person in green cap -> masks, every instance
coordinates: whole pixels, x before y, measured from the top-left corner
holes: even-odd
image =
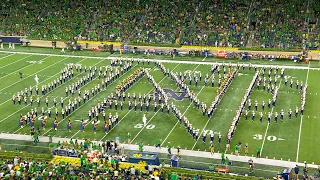
[[[145,144],[141,143],[139,145],[139,151],[142,152],[143,152],[144,145]]]
[[[171,150],[172,146],[170,142],[168,142],[167,149],[168,147],[168,152],[169,154],[167,155],[171,155]]]
[[[127,136],[128,144],[131,144],[131,134],[128,132]]]

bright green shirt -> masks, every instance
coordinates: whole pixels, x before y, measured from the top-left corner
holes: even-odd
[[[169,149],[171,149],[172,145],[170,144],[168,144],[167,147]]]

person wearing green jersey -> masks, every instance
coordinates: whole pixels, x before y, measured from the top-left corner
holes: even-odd
[[[255,157],[260,158],[261,154],[261,148],[262,147],[258,146],[257,151],[257,156]]]
[[[81,155],[80,159],[81,167],[84,165],[84,161],[85,161],[84,155]]]
[[[35,132],[33,136],[34,140],[34,144],[36,144],[36,146],[39,141],[38,136],[39,136],[38,132]]]
[[[228,157],[226,157],[225,161],[226,169],[228,169],[229,161]]]
[[[143,152],[144,145],[145,144],[141,143],[139,145],[139,151],[142,152]]]
[[[160,137],[157,141],[156,148],[158,147],[161,148],[161,141]]]
[[[167,146],[168,150],[168,155],[171,155],[171,150],[172,146],[170,142],[169,141]]]
[[[49,133],[49,143],[52,143],[53,139],[53,132],[51,130]]]
[[[225,164],[225,155],[223,151],[221,154],[221,164]]]
[[[239,149],[238,145],[235,145],[234,149],[235,151],[235,155],[238,156]]]

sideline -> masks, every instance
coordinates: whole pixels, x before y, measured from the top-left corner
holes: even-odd
[[[261,164],[273,166],[285,167],[292,168],[296,166],[296,165],[300,166],[304,166],[304,163],[300,163],[289,161],[278,160],[272,159],[260,158],[244,156],[239,156],[228,154],[224,154],[231,160],[229,161],[234,161],[243,162],[247,163],[251,157],[256,164]],[[181,150],[181,155],[184,156],[189,156],[206,158],[217,159],[221,159],[221,153],[214,153],[213,155],[209,152],[199,151],[185,150]],[[0,133],[0,139],[19,140],[28,141],[32,141],[30,135],[12,134],[4,133]],[[150,152],[167,154],[167,148],[163,148],[159,149],[154,147],[155,146],[144,146],[144,151]],[[124,148],[124,149],[129,150],[137,151],[139,150],[139,146],[134,144],[123,144]],[[53,139],[53,143],[68,141],[71,139],[69,138],[60,138],[54,137]],[[39,138],[40,142],[49,142],[49,137],[42,136],[40,137]],[[312,164],[308,164],[308,167],[313,168],[318,168],[318,165]],[[172,152],[177,152],[177,149],[173,148],[172,147]],[[102,143],[102,141],[94,141],[92,142]],[[83,140],[78,140],[79,143],[85,141]]]
[[[102,59],[113,59],[122,58],[120,57],[103,57],[83,56],[68,55],[50,54],[36,53],[20,52],[0,51],[0,53],[22,54],[35,55],[53,56],[62,57],[66,57],[83,58]],[[192,61],[174,60],[154,59],[147,59],[137,58],[133,58],[135,60],[139,59],[141,61],[145,61],[150,60],[150,62],[160,61],[168,63],[173,63],[192,64],[213,65],[215,64],[222,65],[222,63],[216,62],[212,62]],[[253,64],[255,63],[251,64],[254,65],[258,67],[262,67],[266,66],[275,68],[276,67],[284,67],[287,69],[294,69],[309,70],[307,69],[314,70],[320,70],[320,68],[312,68],[305,66],[293,66],[273,65],[269,65]],[[231,63],[232,66],[236,66],[238,64],[234,63]],[[245,66],[248,66],[250,64],[245,64]],[[131,58],[127,58],[130,59],[132,59]]]

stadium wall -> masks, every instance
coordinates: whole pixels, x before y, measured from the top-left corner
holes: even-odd
[[[221,50],[231,51],[238,52],[248,52],[252,54],[265,54],[284,55],[296,55],[301,54],[301,52],[297,52],[271,51],[251,51],[239,50],[235,48],[225,48],[213,47],[209,49],[211,53],[216,53]],[[208,47],[187,46],[183,46],[180,48],[165,47],[145,46],[134,46],[140,49],[149,49],[166,50],[170,50],[177,49],[177,51],[182,52],[187,52],[191,50],[198,50],[207,49]],[[89,43],[85,41],[80,41],[79,44],[81,44],[83,49],[91,49],[96,48],[97,50],[99,46],[106,44],[112,44],[112,42],[91,42]],[[52,47],[52,41],[40,40],[29,40],[30,42],[30,46],[45,47]],[[310,52],[309,51],[308,57],[312,60],[320,60],[320,52],[319,50],[315,50]],[[57,48],[61,48],[65,47],[65,43],[62,41],[55,41],[57,42],[56,46]],[[121,45],[119,42],[114,42],[113,45],[113,49],[120,49]],[[86,43],[88,43],[88,48],[86,48]]]

